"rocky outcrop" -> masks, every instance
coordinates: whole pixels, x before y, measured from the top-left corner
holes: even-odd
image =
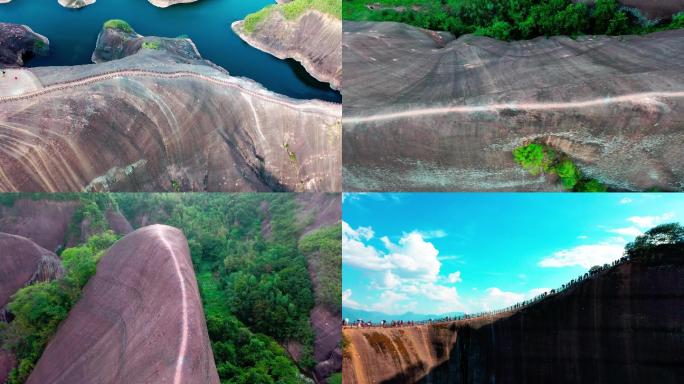
[[[343,40],[345,77],[342,91],[344,102],[343,175],[345,190],[559,190],[559,183],[551,177],[531,176],[514,162],[511,150],[534,139],[551,143],[574,161],[583,173],[604,183],[614,190],[684,190],[684,154],[680,145],[684,138],[684,30],[661,32],[643,36],[606,37],[602,36],[536,38],[528,41],[503,42],[484,37],[466,35],[455,40],[448,34],[428,31],[397,23],[367,23],[345,22]]]
[[[150,3],[158,7],[163,8],[164,8],[177,4],[192,3],[197,1],[199,0],[148,0]]]
[[[12,206],[0,206],[0,231],[28,238],[40,246],[54,252],[66,245],[70,225],[75,211],[79,204],[77,201],[59,201],[41,200],[21,199],[14,202]]]
[[[0,68],[15,67],[19,67],[23,65],[25,60],[35,55],[44,56],[49,53],[49,40],[45,37],[36,33],[27,26],[0,22]],[[0,77],[0,81],[4,82],[8,81],[5,74]],[[5,85],[0,83],[0,91]]]
[[[295,195],[300,208],[297,212],[297,217],[298,221],[303,223],[309,221],[309,223],[302,232],[302,236],[317,229],[330,226],[339,223],[342,217],[341,198],[341,194],[337,193],[330,194],[318,193],[304,193]]]
[[[649,0],[618,0],[618,2],[625,7],[637,9],[645,16],[650,19],[670,19],[675,14],[684,10],[684,0],[661,0],[657,1]],[[596,0],[573,0],[573,2],[579,2],[587,4],[594,4]]]
[[[106,219],[108,223],[109,228],[115,233],[119,235],[125,235],[133,231],[133,227],[123,214],[121,212],[110,209],[105,212]]]
[[[26,383],[141,383],[219,383],[206,327],[203,311],[186,239],[179,229],[161,225],[155,225],[136,230],[113,245],[99,262],[96,273],[85,287],[81,297],[48,345]]]
[[[246,31],[244,21],[237,21],[232,24],[233,31],[245,41],[256,48],[271,54],[281,59],[292,58],[300,62],[311,75],[320,81],[330,83],[331,87],[337,90],[340,86],[342,71],[342,49],[341,45],[342,23],[339,18],[314,10],[307,11],[294,20],[288,20],[276,5],[271,8],[267,16],[255,26],[253,31]]]
[[[59,4],[67,8],[77,9],[82,8],[88,5],[90,5],[96,2],[96,0],[58,0]]]
[[[49,281],[60,277],[64,274],[61,262],[55,254],[39,246],[27,238],[0,232],[0,278],[0,311],[9,301],[11,296],[15,294],[21,287],[39,282]]]
[[[342,351],[340,347],[341,334],[340,324],[342,323],[340,313],[331,311],[325,306],[320,304],[316,304],[310,315],[310,322],[315,334],[314,347],[314,357],[317,363],[314,369],[314,373],[318,381],[323,381],[333,374],[342,370]]]
[[[0,383],[4,383],[7,379],[11,371],[16,365],[16,359],[12,353],[3,349],[0,349]]]
[[[676,383],[684,372],[684,359],[681,350],[684,340],[684,332],[681,327],[684,315],[679,309],[684,305],[684,266],[679,252],[676,259],[661,263],[625,262],[520,310],[491,317],[425,326],[390,328],[345,329],[343,333],[349,346],[344,352],[343,382],[351,384],[370,383],[547,383],[561,378],[564,383],[636,383],[645,382]]]
[[[288,191],[338,191],[341,187],[340,173],[341,105],[314,100],[296,100],[270,92],[251,80],[230,76],[219,67],[198,58],[194,46],[188,39],[151,39],[104,30],[100,37],[94,57],[98,61],[112,59],[94,65],[34,68],[25,73],[37,79],[40,88],[17,95],[0,95],[0,134],[13,139],[0,141],[0,191]]]

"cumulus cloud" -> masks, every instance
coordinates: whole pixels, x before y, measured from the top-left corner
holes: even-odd
[[[595,265],[602,265],[613,261],[622,257],[625,243],[624,239],[620,238],[615,238],[603,243],[577,246],[573,248],[558,251],[543,259],[537,264],[541,267],[548,268],[554,268],[576,266],[580,266],[587,269]]]
[[[352,299],[351,298],[352,294],[352,290],[351,289],[347,289],[343,291],[342,296],[342,303],[344,307],[352,308],[353,309],[363,309],[362,305]]]
[[[520,293],[504,291],[496,287],[490,287],[485,290],[485,295],[479,300],[481,309],[487,311],[507,307],[524,300],[525,296],[524,294]]]
[[[668,212],[658,216],[633,216],[627,219],[628,221],[633,223],[642,228],[650,228],[671,219],[675,216],[673,212]]]
[[[380,271],[391,267],[389,262],[373,247],[363,243],[363,240],[370,240],[373,236],[373,232],[371,228],[367,227],[361,227],[356,230],[352,229],[347,223],[343,221],[342,226],[343,259],[345,263],[364,269]]]
[[[441,263],[438,259],[438,251],[432,243],[425,241],[420,233],[414,231],[410,233],[403,235],[396,244],[390,241],[386,236],[381,238],[385,247],[389,252],[385,258],[400,276],[404,276],[431,281],[436,281],[441,267]]]
[[[619,201],[619,204],[624,204],[622,205],[631,203],[634,201],[631,198],[625,197],[623,198]]]
[[[461,273],[460,271],[457,271],[453,273],[450,273],[447,277],[448,282],[451,283],[455,283],[462,282]]]
[[[446,232],[444,230],[438,229],[437,230],[423,231],[417,231],[424,239],[441,238],[443,238],[447,236]]]

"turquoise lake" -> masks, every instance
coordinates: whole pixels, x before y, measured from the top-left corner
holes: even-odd
[[[63,8],[56,0],[14,0],[7,4],[0,4],[0,22],[25,24],[50,40],[50,56],[32,58],[26,66],[59,66],[89,64],[99,32],[104,22],[110,19],[124,19],[141,35],[174,37],[185,34],[191,38],[204,58],[227,69],[231,75],[247,77],[260,83],[270,90],[299,99],[320,99],[337,102],[342,102],[340,93],[331,89],[328,84],[319,82],[308,74],[300,64],[293,60],[280,60],[256,49],[241,40],[230,28],[231,23],[270,4],[275,3],[271,0],[201,0],[195,3],[175,5],[164,9],[155,7],[145,0],[98,0],[92,5],[76,10]]]

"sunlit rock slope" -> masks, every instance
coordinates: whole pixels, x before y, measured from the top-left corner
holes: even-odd
[[[595,178],[616,190],[684,190],[684,125],[684,29],[641,36],[606,37],[598,36],[537,38],[529,41],[505,42],[469,35],[454,40],[450,34],[433,32],[397,23],[367,23],[345,22],[343,40],[345,77],[342,91],[344,100],[343,175],[345,188],[349,190],[558,190],[561,185],[551,177],[531,176],[513,161],[512,149],[536,139],[569,156],[587,176]]]

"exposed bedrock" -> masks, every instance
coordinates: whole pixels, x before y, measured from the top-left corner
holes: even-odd
[[[150,3],[158,7],[164,8],[177,4],[192,3],[197,1],[199,0],[148,0]]]
[[[28,380],[28,384],[43,383],[219,383],[204,319],[203,311],[186,239],[180,230],[165,225],[153,225],[136,230],[113,245],[99,262],[96,273],[85,287],[81,297],[46,348]]]
[[[9,301],[11,296],[15,294],[22,287],[38,282],[50,281],[63,275],[63,270],[60,259],[53,253],[39,246],[28,238],[0,232],[0,311]]]
[[[565,290],[515,312],[504,313],[493,318],[475,319],[438,325],[397,328],[345,329],[344,334],[350,346],[345,352],[344,382],[349,384],[370,383],[539,383],[557,382],[572,383],[640,383],[644,382],[677,383],[684,373],[684,332],[682,325],[684,314],[680,309],[684,303],[684,267],[679,253],[678,261],[649,265],[639,262],[629,262],[607,270]]]
[[[684,10],[684,0],[618,0],[618,3],[626,7],[638,9],[645,16],[650,19],[668,19],[672,17],[672,15]],[[575,2],[579,2],[589,4],[594,4],[596,0],[572,0]]]
[[[0,22],[0,68],[21,67],[26,59],[34,55],[46,56],[49,51],[49,40],[45,37],[35,32],[27,26]],[[8,81],[6,74],[0,76],[0,94],[7,85],[3,83]]]
[[[92,228],[88,219],[83,219],[79,224],[73,221],[74,214],[81,204],[77,201],[58,201],[21,199],[16,201],[10,206],[0,205],[0,232],[26,237],[43,247],[55,252],[64,247],[73,246],[86,242],[91,235],[98,233]],[[105,214],[105,218],[109,228],[118,235],[124,235],[132,231],[132,226],[120,212],[108,208]],[[72,224],[80,228],[80,234],[69,232]]]
[[[309,10],[294,20],[287,20],[279,8],[273,8],[265,18],[255,26],[253,31],[246,31],[244,27],[244,21],[237,21],[232,24],[232,30],[245,41],[256,48],[271,54],[281,59],[292,58],[300,62],[309,74],[320,81],[330,83],[332,88],[339,89],[342,73],[342,49],[341,45],[342,23],[340,19],[316,10]]]
[[[249,79],[229,76],[224,70],[200,58],[189,39],[143,38],[136,34],[105,29],[100,36],[94,58],[99,64],[68,67],[43,67],[20,71],[23,81],[18,90],[0,96],[0,191],[339,191],[341,158],[341,105],[315,100],[295,100],[269,91]]]
[[[341,202],[341,194],[313,193],[305,193],[301,194],[297,194],[297,201],[301,208],[298,212],[297,219],[301,222],[305,222],[310,219],[312,219],[310,223],[302,232],[302,236],[314,230],[333,225],[338,223],[342,219]]]
[[[345,22],[343,40],[345,77],[342,91],[344,100],[343,175],[345,190],[558,190],[560,184],[551,177],[531,176],[514,162],[511,152],[516,147],[531,140],[540,140],[567,154],[585,174],[619,190],[644,190],[652,187],[664,190],[684,190],[684,151],[680,150],[684,135],[684,30],[661,32],[643,36],[605,37],[554,37],[515,42],[503,42],[488,38],[467,35],[454,40],[449,34],[432,32],[397,23],[367,23]]]
[[[84,6],[90,5],[96,2],[96,0],[58,0],[59,4],[63,6],[63,7],[76,9],[86,7]]]

